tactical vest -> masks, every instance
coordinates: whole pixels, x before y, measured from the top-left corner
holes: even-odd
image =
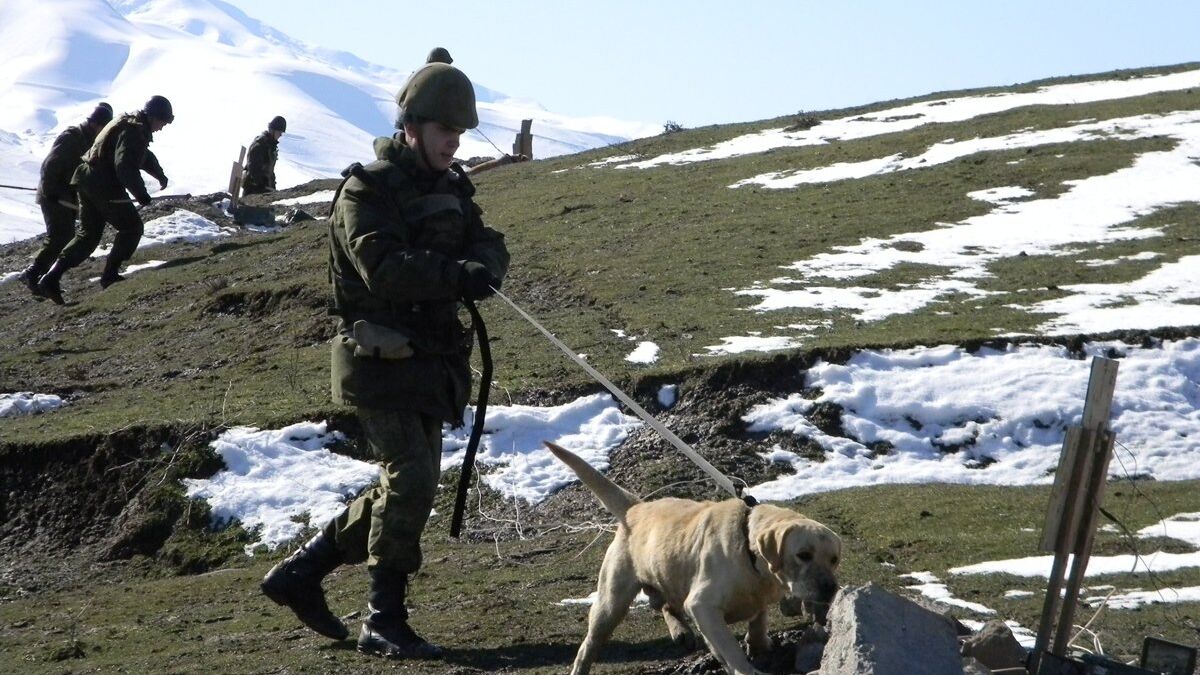
[[[247,163],[247,173],[243,188],[256,192],[260,192],[275,188],[275,168],[278,158],[278,142],[268,131],[255,138],[251,145]],[[259,147],[265,148],[265,153],[260,157],[257,151]]]
[[[95,141],[82,159],[94,168],[106,164],[111,165],[114,159],[115,145],[122,131],[131,127],[136,127],[147,136],[148,143],[150,134],[143,123],[133,114],[125,114],[115,119],[105,126],[98,135]]]
[[[469,398],[471,334],[458,317],[457,278],[443,279],[442,285],[426,287],[420,296],[445,298],[412,302],[370,291],[354,266],[345,236],[346,223],[359,213],[351,206],[344,207],[339,203],[352,177],[366,189],[361,194],[373,219],[399,229],[395,234],[415,251],[428,250],[442,255],[422,260],[418,252],[416,265],[427,265],[430,272],[441,269],[445,278],[452,269],[432,267],[437,264],[450,264],[467,256],[473,220],[480,213],[470,199],[474,189],[458,167],[426,184],[407,167],[382,159],[366,166],[354,165],[345,171],[346,178],[336,191],[329,224],[330,248],[329,267],[332,295],[331,313],[340,318],[339,335],[333,339],[331,371],[333,399],[338,403],[375,408],[417,410],[457,425],[462,423],[462,412]],[[360,320],[396,331],[411,341],[412,355],[401,359],[374,358],[361,353],[353,336],[353,325]],[[361,186],[354,184],[356,196]]]
[[[405,223],[409,237],[408,242],[413,248],[434,251],[452,259],[463,259],[468,241],[469,217],[477,212],[477,207],[469,199],[470,185],[461,169],[456,165],[436,180],[428,192],[424,192],[413,182],[405,178],[389,161],[381,160],[366,166],[356,164],[345,170],[346,177],[335,193],[335,204],[350,177],[356,178],[368,186],[387,203],[393,220]],[[359,318],[407,331],[418,348],[431,353],[458,353],[469,349],[469,335],[457,318],[458,300],[419,303],[397,302],[373,296],[355,271],[342,269],[342,261],[331,251],[329,270],[333,291],[331,312],[351,324]],[[331,218],[331,245],[337,240],[332,229],[338,226]]]
[[[72,182],[90,189],[98,188],[106,192],[124,191],[126,187],[118,175],[115,164],[116,145],[123,131],[131,129],[141,136],[143,157],[139,161],[138,169],[142,168],[152,135],[148,126],[135,114],[124,114],[112,121],[101,130],[93,144],[83,158],[83,163]]]
[[[82,157],[89,149],[94,140],[87,127],[79,125],[66,128],[56,140],[50,154],[43,161],[37,192],[37,200],[39,204],[48,199],[75,202],[75,190],[69,185],[75,170],[82,161]]]

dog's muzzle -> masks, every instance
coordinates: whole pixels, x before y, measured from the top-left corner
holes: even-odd
[[[788,596],[782,599],[779,604],[780,611],[784,616],[795,617],[808,615],[812,617],[816,623],[824,625],[827,621],[827,617],[830,607],[830,603],[824,602],[807,601]]]
[[[794,616],[811,615],[817,623],[824,624],[832,601],[838,590],[837,580],[831,575],[822,577],[816,584],[816,589],[808,589],[811,594],[806,597],[799,597],[789,594],[784,596],[780,601],[779,606],[782,614],[789,617]]]

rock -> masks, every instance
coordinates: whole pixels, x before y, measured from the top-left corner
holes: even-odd
[[[301,208],[296,207],[288,210],[284,218],[284,222],[289,225],[310,220],[316,220],[313,216]]]
[[[823,626],[813,625],[804,631],[796,645],[793,672],[804,673],[818,670],[828,637],[828,632]]]
[[[962,651],[963,657],[973,657],[992,670],[1025,667],[1028,654],[1013,635],[1011,629],[1001,620],[995,619],[989,621],[977,632],[964,640]]]
[[[962,675],[963,666],[954,625],[946,618],[874,584],[842,589],[834,599],[829,614],[829,640],[825,647],[820,668],[821,675]]]
[[[973,657],[965,657],[962,662],[962,671],[963,675],[993,675],[993,671]]]

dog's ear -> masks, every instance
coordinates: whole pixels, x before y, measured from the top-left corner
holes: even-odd
[[[756,540],[758,551],[767,563],[770,570],[776,574],[781,574],[783,570],[783,554],[789,527],[777,524],[761,531]]]

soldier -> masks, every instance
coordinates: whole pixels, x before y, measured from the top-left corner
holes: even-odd
[[[58,304],[66,304],[59,285],[62,275],[88,258],[98,246],[106,222],[112,225],[117,232],[99,283],[103,289],[125,279],[119,274],[120,266],[135,252],[143,232],[143,223],[127,191],[143,206],[152,202],[139,171],[145,171],[159,181],[161,188],[165,188],[169,181],[149,146],[155,133],[174,121],[172,106],[166,97],[155,95],[138,112],[125,114],[109,123],[101,132],[72,176],[71,183],[78,191],[80,199],[80,229],[38,283],[38,292]]]
[[[72,174],[82,161],[82,156],[91,146],[97,135],[113,118],[113,110],[107,102],[100,102],[83,124],[66,128],[55,140],[41,167],[41,173],[37,191],[37,202],[41,208],[47,232],[47,239],[31,264],[21,273],[20,278],[39,301],[44,299],[37,289],[38,280],[48,269],[74,235],[76,218],[79,208],[76,190],[69,184]]]
[[[286,130],[286,120],[281,116],[276,116],[270,121],[267,130],[254,139],[248,150],[246,174],[243,184],[242,196],[271,192],[276,189],[275,168],[278,157],[278,146],[279,140]]]
[[[408,81],[396,99],[405,103],[399,119],[401,135],[375,139],[376,162],[351,166],[335,197],[330,222],[329,270],[339,331],[332,344],[332,391],[334,402],[354,406],[373,455],[383,464],[379,486],[367,491],[302,547],[272,569],[263,579],[262,590],[274,601],[288,607],[309,627],[330,638],[344,639],[349,631],[327,606],[320,581],[339,564],[366,561],[370,577],[368,612],[358,638],[358,650],[391,658],[439,658],[442,650],[426,641],[409,626],[405,601],[409,578],[421,565],[420,537],[430,514],[439,478],[443,421],[459,426],[469,397],[471,336],[458,319],[459,298],[479,300],[494,294],[507,270],[509,256],[501,233],[485,226],[472,197],[475,188],[453,158],[463,131],[478,125],[473,86],[462,72],[447,64],[430,64]]]

